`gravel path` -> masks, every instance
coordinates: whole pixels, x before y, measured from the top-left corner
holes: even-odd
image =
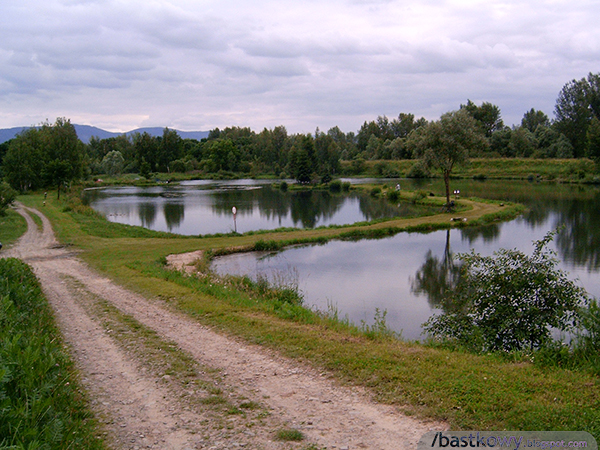
[[[445,429],[444,424],[419,421],[401,414],[395,408],[374,403],[359,389],[339,386],[328,376],[257,346],[252,346],[221,335],[174,311],[157,299],[148,299],[125,289],[94,272],[78,258],[75,251],[56,242],[50,223],[39,211],[18,204],[17,209],[28,221],[28,232],[1,256],[18,257],[32,266],[56,314],[57,319],[83,378],[82,382],[103,425],[106,441],[116,449],[156,448],[161,449],[227,449],[236,448],[269,449],[306,448],[391,450],[415,448],[418,440],[427,431]],[[145,330],[150,330],[198,364],[198,377],[204,380],[204,389],[190,389],[191,384],[171,382],[171,377],[156,369],[156,364],[143,355],[142,337],[134,335],[127,344],[107,322],[108,308],[136,321]],[[206,376],[232,404],[261,405],[245,414],[233,414],[211,407],[206,389]],[[276,440],[276,431],[286,428],[300,430],[305,436],[304,442],[296,443]],[[43,231],[39,230],[30,215],[36,214],[43,222]]]

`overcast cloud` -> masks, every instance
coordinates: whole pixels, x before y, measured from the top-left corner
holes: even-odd
[[[470,100],[478,104],[486,100],[499,106],[506,124],[518,124],[526,111],[536,107],[552,117],[556,97],[566,82],[600,71],[600,7],[597,1],[450,0],[406,1],[382,0],[172,0],[0,0],[0,128],[35,124],[65,116],[75,123],[93,125],[113,131],[125,131],[144,126],[166,126],[183,130],[204,130],[235,125],[249,126],[256,131],[284,124],[289,132],[313,132],[317,126],[324,131],[337,125],[345,132],[358,130],[363,122],[384,114],[392,118],[405,111],[432,120]]]

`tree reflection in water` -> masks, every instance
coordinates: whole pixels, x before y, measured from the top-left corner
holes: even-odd
[[[427,253],[424,262],[415,275],[414,279],[411,278],[411,292],[418,296],[422,295],[426,296],[429,304],[433,308],[440,308],[447,312],[452,312],[457,306],[453,303],[451,294],[456,288],[461,276],[461,263],[455,259],[450,247],[450,229],[447,229],[446,242],[443,258],[441,260],[432,253],[431,248]]]

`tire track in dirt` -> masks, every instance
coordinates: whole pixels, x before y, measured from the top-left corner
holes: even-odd
[[[57,314],[59,323],[87,380],[87,387],[103,415],[108,416],[114,425],[111,431],[126,448],[153,445],[157,448],[211,448],[206,440],[200,441],[194,433],[204,433],[207,427],[194,429],[205,417],[193,417],[153,380],[113,343],[104,330],[77,305],[76,295],[65,287],[64,277],[74,278],[88,291],[108,301],[115,307],[176,344],[201,364],[221,370],[227,382],[245,397],[267,406],[277,423],[298,429],[320,448],[361,448],[383,450],[415,448],[419,438],[427,431],[445,429],[444,424],[419,421],[403,415],[392,407],[371,402],[360,389],[339,386],[325,375],[258,347],[239,342],[219,334],[170,309],[159,301],[152,301],[116,285],[110,280],[95,273],[67,249],[57,245],[49,221],[37,211],[20,206],[19,210],[28,220],[28,231],[6,255],[19,257],[32,266]],[[291,443],[284,444],[268,439],[269,434],[264,430],[237,444],[257,448],[291,448]],[[38,215],[44,224],[41,234],[25,210]],[[216,446],[212,448],[231,448],[231,439]],[[119,394],[119,389],[125,389],[127,394]],[[149,434],[154,440],[147,443]],[[192,430],[187,432],[182,423]]]

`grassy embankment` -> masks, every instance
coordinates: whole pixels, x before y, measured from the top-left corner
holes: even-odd
[[[588,159],[542,159],[520,158],[473,158],[466,166],[458,166],[453,170],[452,177],[457,178],[519,179],[532,179],[567,182],[600,182],[600,178],[596,169],[594,162]],[[374,176],[387,176],[392,175],[402,177],[406,177],[417,160],[401,160],[397,161],[364,161],[364,169],[359,175]],[[348,161],[342,161],[342,169],[347,172],[351,172],[352,162]],[[432,175],[437,176],[434,171]]]
[[[243,280],[228,279],[220,281],[210,277],[192,278],[165,269],[161,262],[170,253],[238,247],[252,248],[257,243],[323,241],[329,239],[384,236],[408,229],[431,229],[450,226],[449,214],[381,222],[373,225],[323,228],[312,230],[278,231],[240,235],[197,237],[179,237],[106,222],[79,205],[71,204],[64,213],[65,204],[51,199],[44,210],[39,196],[26,196],[23,201],[42,210],[49,216],[61,241],[70,243],[82,249],[82,258],[118,282],[150,296],[158,297],[193,316],[201,322],[246,340],[273,348],[288,356],[309,362],[326,370],[341,381],[366,386],[379,401],[397,405],[409,414],[449,421],[451,429],[568,430],[585,430],[600,438],[600,384],[597,376],[581,371],[536,365],[531,358],[523,355],[511,361],[500,355],[475,355],[428,347],[422,344],[399,341],[377,326],[362,330],[335,318],[309,311],[269,290]],[[501,207],[496,203],[460,200],[464,209],[459,216],[469,218],[469,223],[492,221],[509,217],[514,204]]]
[[[77,384],[77,378],[68,355],[63,346],[49,306],[42,293],[38,282],[28,266],[16,259],[0,259],[0,448],[31,449],[43,448],[60,450],[70,448],[100,449],[104,446],[94,435],[95,429],[85,401]]]
[[[3,246],[5,248],[15,242],[26,230],[27,225],[24,218],[11,209],[8,209],[5,216],[0,216],[0,242]]]

